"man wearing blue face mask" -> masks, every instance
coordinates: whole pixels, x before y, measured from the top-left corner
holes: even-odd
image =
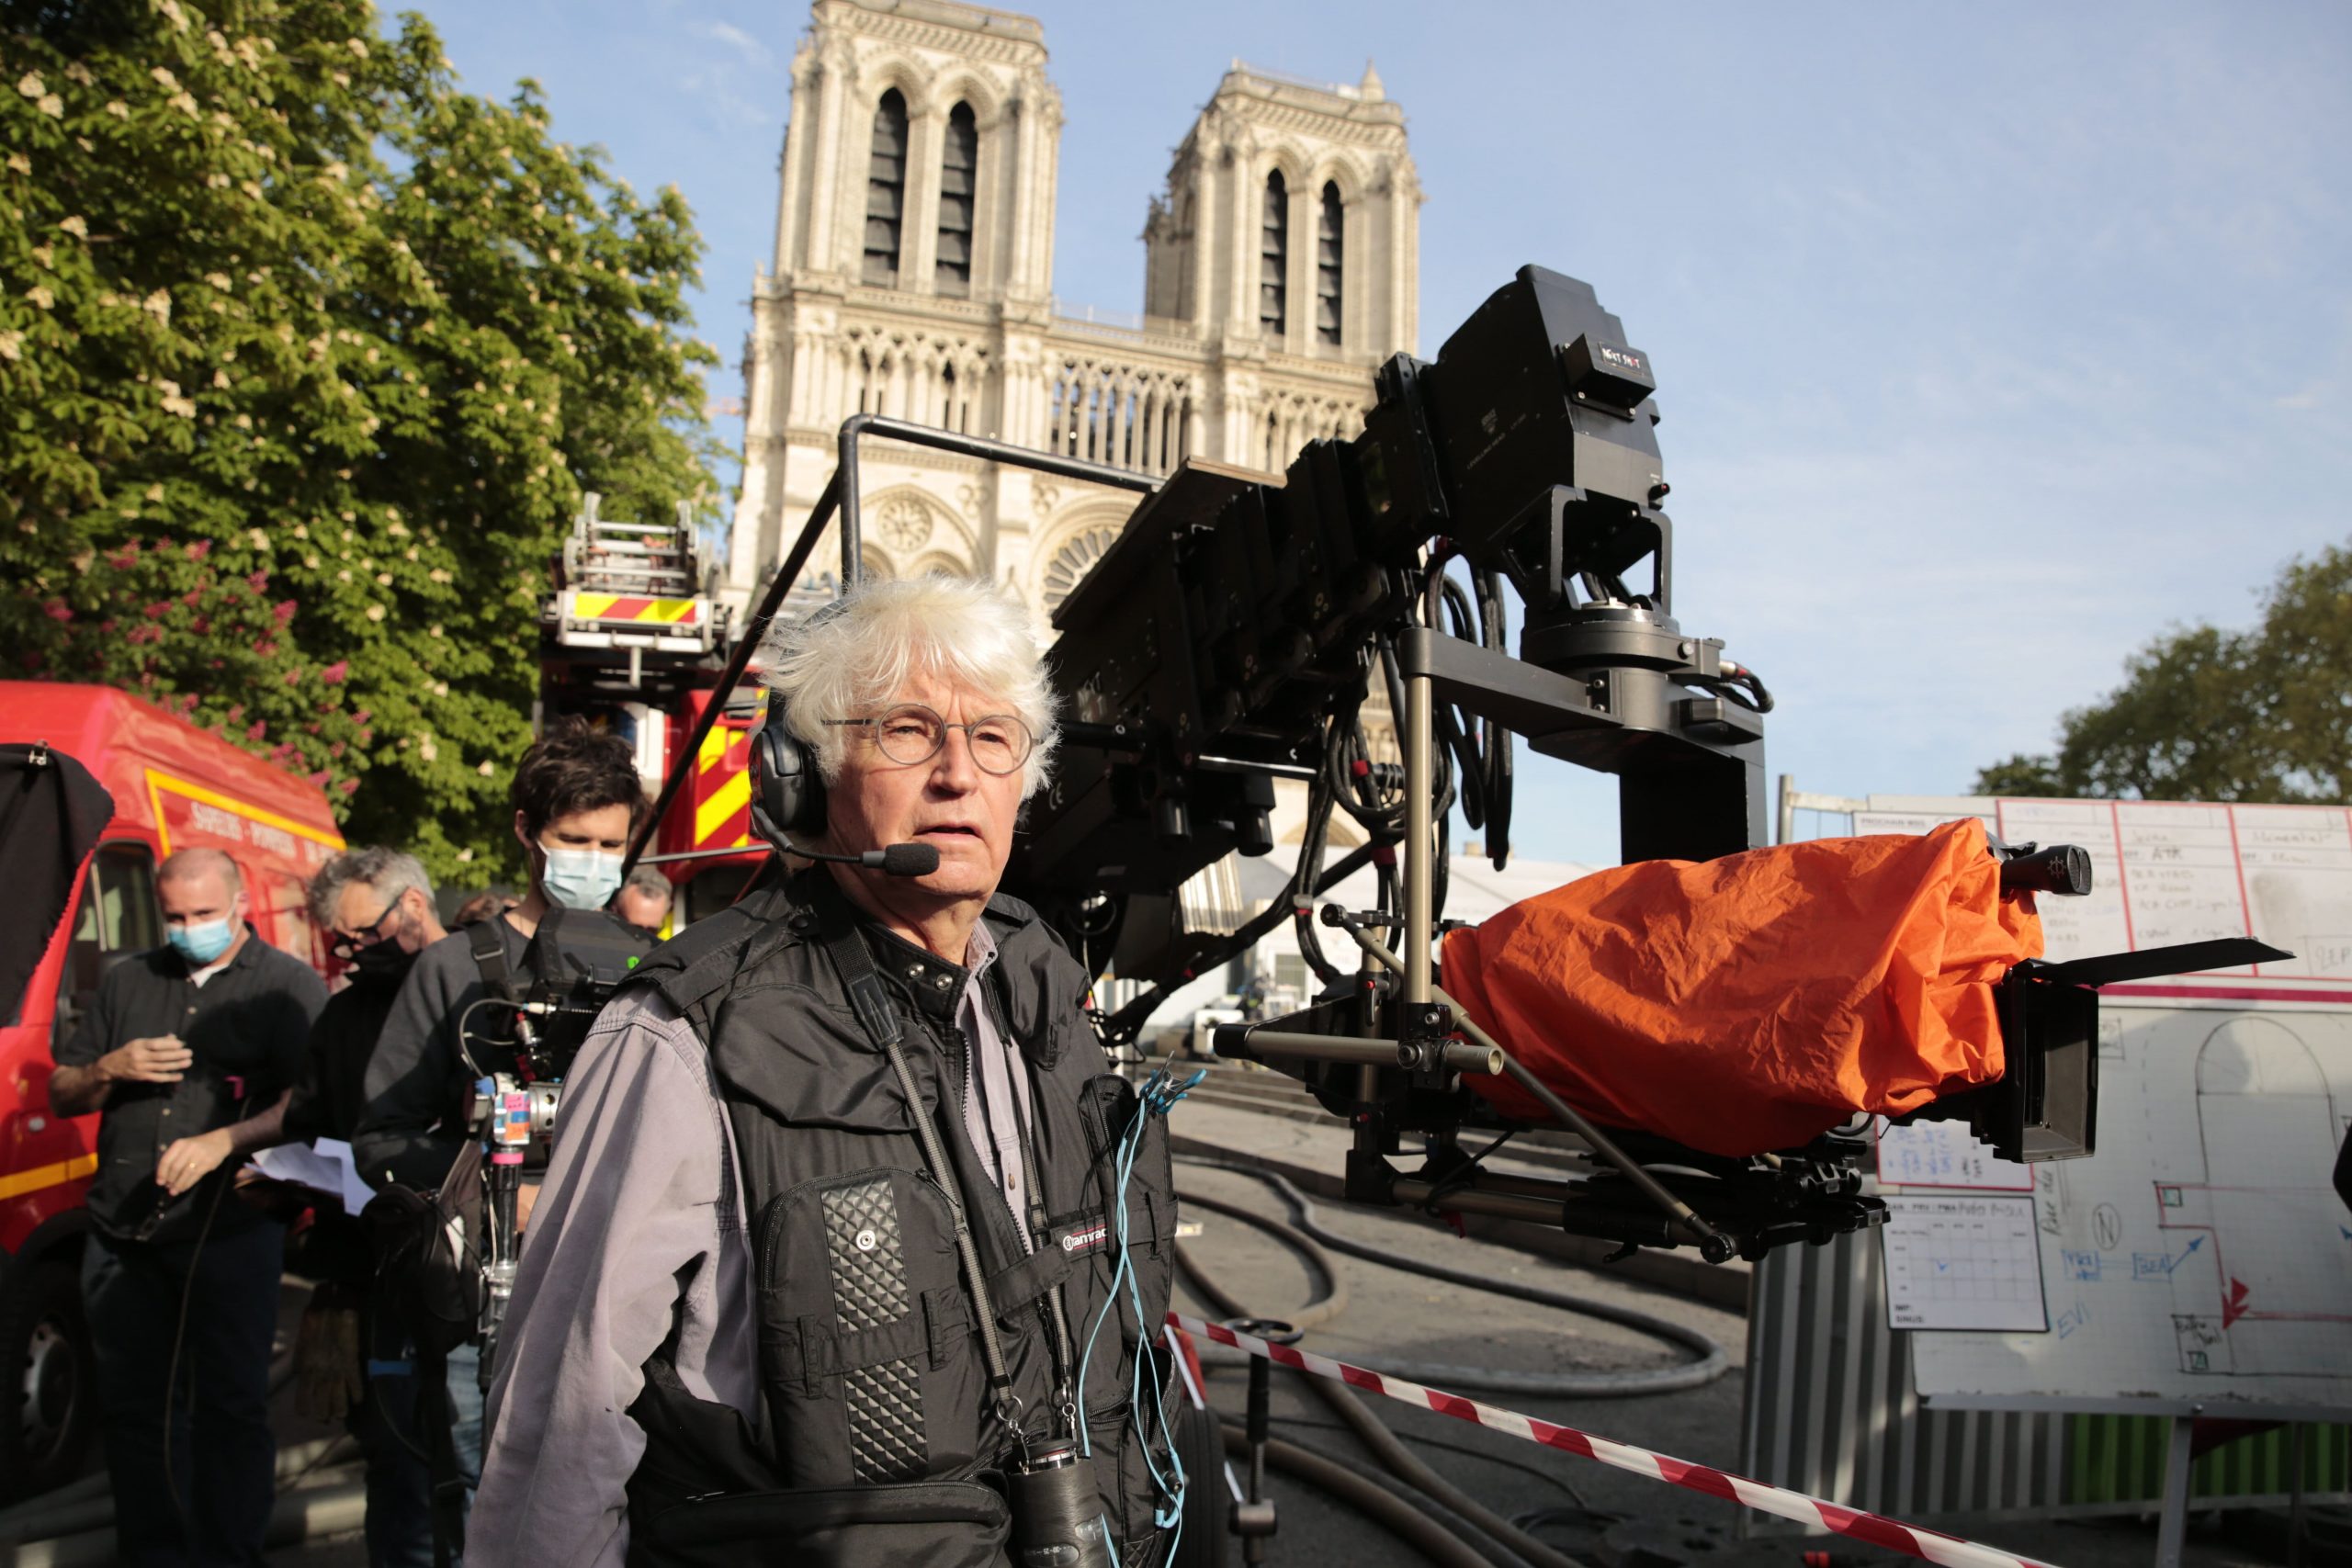
[[[557,949],[591,932],[609,950],[650,951],[644,935],[605,911],[621,884],[620,867],[633,824],[647,804],[628,744],[569,716],[554,721],[520,760],[510,794],[514,831],[531,867],[530,891],[515,907],[424,947],[410,965],[365,1069],[363,1108],[351,1137],[356,1165],[368,1183],[432,1193],[445,1185],[471,1135],[468,1122],[476,1072],[505,1071],[512,1064],[514,1012],[499,997],[524,998],[542,976],[568,974]],[[480,1469],[482,1384],[478,1345],[466,1344],[446,1352],[446,1377],[431,1373],[429,1354],[416,1363],[420,1389],[447,1389],[438,1416],[421,1405],[419,1424],[442,1423],[425,1441],[448,1534],[455,1535],[464,1508],[448,1495],[469,1498]],[[538,1182],[525,1176],[517,1219],[526,1224]]]
[[[301,1076],[310,1027],[327,998],[310,966],[264,943],[246,922],[247,897],[236,863],[218,849],[187,849],[167,857],[156,874],[168,944],[115,965],[74,1035],[58,1052],[48,1089],[51,1111],[68,1117],[101,1110],[96,1172],[86,1199],[92,1229],[84,1253],[83,1294],[96,1359],[107,1461],[116,1497],[138,1501],[117,1510],[118,1560],[127,1563],[258,1562],[273,1500],[274,1445],[267,1420],[267,1383],[281,1269],[283,1227],[226,1192],[246,1152],[277,1142],[287,1095]]]
[[[646,805],[630,747],[619,738],[569,716],[554,721],[521,759],[510,794],[515,833],[532,870],[530,890],[515,908],[426,947],[413,964],[367,1067],[364,1109],[351,1141],[362,1178],[379,1188],[393,1182],[422,1190],[437,1189],[468,1139],[464,1112],[474,1076],[466,1060],[508,1039],[510,1019],[491,1002],[495,970],[518,997],[551,967],[553,958],[539,936],[555,910],[566,925],[619,921],[604,912],[621,884],[620,868],[636,816]]]

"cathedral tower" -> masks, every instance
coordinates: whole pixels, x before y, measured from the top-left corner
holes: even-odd
[[[1415,341],[1419,193],[1400,110],[1369,68],[1356,86],[1326,86],[1234,63],[1181,144],[1146,223],[1146,313],[1136,317],[1060,307],[1051,292],[1056,171],[1062,111],[1035,20],[950,0],[819,0],[792,68],[792,118],[782,154],[774,269],[756,277],[746,359],[746,453],[728,579],[738,600],[754,591],[794,541],[831,472],[841,421],[865,410],[1159,475],[1190,456],[1278,471],[1307,439],[1354,434],[1372,398],[1372,367]],[[874,443],[864,458],[865,566],[872,571],[949,570],[1009,583],[1042,618],[1101,553],[1133,508],[1133,495],[938,453]],[[810,560],[819,572],[839,561],[830,539]]]

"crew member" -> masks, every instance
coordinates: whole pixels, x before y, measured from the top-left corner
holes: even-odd
[[[418,1430],[415,1359],[397,1323],[369,1302],[375,1267],[359,1217],[322,1214],[307,1235],[301,1270],[321,1280],[302,1322],[295,1356],[300,1404],[314,1419],[345,1421],[367,1457],[366,1543],[370,1568],[430,1568],[432,1483]],[[314,922],[331,933],[330,951],[348,964],[349,985],[331,997],[311,1031],[308,1074],[288,1102],[284,1131],[288,1140],[351,1139],[364,1103],[364,1077],[390,1009],[417,955],[447,934],[435,914],[434,889],[423,865],[412,856],[379,846],[336,854],[315,874],[309,891]],[[478,1371],[470,1357],[460,1357],[448,1371],[452,1405],[479,1423]]]
[[[1144,1561],[1159,1531],[1150,1455],[1169,1461],[1129,1404],[1136,1386],[1148,1413],[1168,1368],[1147,1346],[1166,1307],[1174,1217],[1162,1123],[1138,1122],[1081,1009],[1089,979],[1030,908],[996,893],[1023,801],[1046,779],[1056,742],[1052,698],[1023,608],[984,585],[931,578],[868,584],[790,631],[769,677],[781,723],[826,781],[808,847],[847,856],[901,843],[936,849],[937,869],[911,877],[823,863],[698,923],[650,957],[596,1022],[568,1084],[562,1134],[529,1237],[492,1394],[491,1438],[469,1556],[482,1565],[711,1562],[732,1547],[783,1562],[824,1521],[827,1561],[922,1561],[949,1568],[1004,1564],[1005,1503],[974,1478],[1067,1435],[1084,1417],[1097,1495],[1080,1510],[1122,1562]],[[1123,1198],[1136,1293],[1113,1300]],[[1125,1188],[1111,1176],[1131,1126],[1145,1140]],[[956,1211],[967,1216],[977,1269],[959,1266]],[[990,1369],[1001,1367],[1019,1403],[990,1398]],[[856,1011],[844,970],[864,971],[856,994],[887,1005]]]
[[[673,887],[668,879],[653,867],[641,865],[633,869],[615,900],[614,911],[624,920],[657,936],[669,916],[673,903]]]
[[[513,1068],[513,1011],[497,1004],[502,990],[519,1000],[541,977],[566,974],[559,951],[563,926],[599,922],[612,933],[622,929],[604,909],[620,886],[623,855],[643,794],[628,744],[568,716],[554,722],[520,759],[510,794],[514,829],[531,866],[531,886],[521,902],[485,921],[458,930],[419,953],[395,997],[364,1074],[365,1102],[351,1141],[361,1178],[379,1189],[397,1183],[423,1193],[439,1190],[469,1140],[472,1087],[478,1074]],[[469,1342],[447,1352],[450,1447],[428,1449],[455,1464],[458,1480],[469,1489],[479,1472],[481,1427],[479,1347]],[[525,1220],[535,1185],[523,1191]]]
[[[100,1109],[97,1168],[85,1200],[92,1225],[83,1260],[84,1305],[95,1354],[120,1562],[133,1564],[259,1563],[274,1495],[275,1447],[266,1411],[284,1228],[227,1192],[248,1151],[277,1142],[288,1092],[300,1076],[309,1028],[327,998],[322,982],[307,964],[266,944],[248,922],[248,899],[237,864],[219,849],[185,849],[161,863],[156,887],[169,942],[111,968],[48,1081],[51,1111],[71,1117]]]

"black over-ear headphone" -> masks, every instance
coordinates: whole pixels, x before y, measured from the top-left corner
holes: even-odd
[[[749,765],[752,774],[751,822],[755,834],[776,849],[806,854],[787,840],[821,839],[826,828],[826,793],[815,749],[789,730],[782,704],[771,695],[765,719],[751,735]]]
[[[751,815],[753,832],[775,849],[806,859],[852,863],[896,876],[921,877],[937,870],[941,854],[934,845],[910,842],[849,854],[817,850],[792,840],[820,838],[826,829],[826,792],[814,748],[789,732],[785,724],[782,705],[772,697],[765,723],[752,732],[749,762],[752,782]]]

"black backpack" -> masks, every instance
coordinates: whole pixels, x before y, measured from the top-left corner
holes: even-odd
[[[483,1286],[479,1245],[484,1221],[480,1141],[469,1139],[437,1190],[426,1192],[395,1183],[380,1190],[363,1211],[374,1251],[378,1304],[421,1353],[438,1360],[476,1335],[480,1327]]]

